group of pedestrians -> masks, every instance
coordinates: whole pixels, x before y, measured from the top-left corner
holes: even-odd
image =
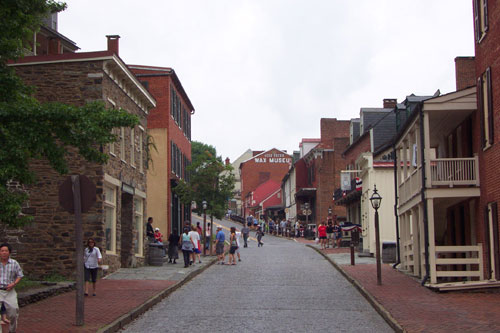
[[[340,248],[341,243],[342,239],[342,230],[340,226],[336,220],[333,225],[330,220],[326,226],[322,221],[318,227],[318,234],[319,242],[321,249],[325,249],[330,247],[330,240],[332,244],[332,248],[336,247]]]

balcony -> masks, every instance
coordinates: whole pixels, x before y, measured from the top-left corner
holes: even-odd
[[[452,187],[458,185],[466,185],[479,186],[479,179],[478,156],[470,158],[443,158],[431,160],[431,186],[447,186]]]

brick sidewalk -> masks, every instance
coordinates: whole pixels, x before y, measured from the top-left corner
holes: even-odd
[[[136,308],[160,292],[177,282],[165,280],[104,280],[98,280],[96,297],[91,296],[85,297],[85,325],[80,327],[75,326],[76,299],[76,292],[71,292],[56,296],[27,306],[20,309],[20,314],[18,332],[34,333],[41,332],[61,333],[72,332],[95,332],[100,328],[112,322]]]
[[[355,266],[345,265],[340,266],[347,274],[353,278],[389,312],[396,321],[408,332],[500,332],[500,294],[491,290],[472,292],[456,292],[438,293],[421,286],[418,281],[394,269],[390,265],[382,264],[382,286],[376,286],[376,264],[364,264]]]

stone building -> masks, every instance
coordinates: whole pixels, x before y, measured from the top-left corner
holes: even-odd
[[[97,193],[96,202],[87,213],[83,214],[84,240],[92,236],[103,253],[104,264],[110,265],[110,272],[120,267],[132,267],[143,264],[145,259],[145,239],[147,145],[147,117],[149,110],[157,104],[155,100],[132,73],[118,55],[119,36],[108,36],[108,50],[98,52],[66,53],[60,48],[51,48],[51,53],[34,56],[27,56],[11,64],[24,82],[35,88],[35,97],[42,102],[59,102],[79,106],[91,101],[102,101],[110,108],[122,108],[139,117],[141,123],[134,128],[116,128],[119,141],[101,148],[110,156],[106,166],[87,162],[74,150],[70,148],[69,169],[71,174],[85,175],[96,185]],[[15,248],[16,258],[29,276],[41,276],[53,273],[71,276],[75,270],[75,249],[74,216],[60,207],[58,199],[58,188],[68,176],[60,176],[44,160],[34,160],[31,166],[37,176],[37,182],[29,188],[29,209],[34,217],[33,223],[22,228],[7,230],[5,237]]]
[[[169,235],[173,229],[180,231],[185,220],[190,220],[191,210],[190,205],[183,205],[179,198],[173,190],[181,179],[189,181],[189,175],[186,168],[191,164],[191,118],[195,110],[174,69],[166,67],[159,67],[139,65],[128,65],[129,68],[154,97],[158,105],[148,114],[148,133],[156,148],[151,150],[151,162],[147,174],[147,178],[149,198],[147,205],[148,215],[154,218],[153,226],[159,228],[164,235]]]

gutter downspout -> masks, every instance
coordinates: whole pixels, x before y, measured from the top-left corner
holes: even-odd
[[[421,285],[424,286],[426,281],[429,279],[430,275],[429,252],[429,241],[428,214],[428,209],[426,197],[426,189],[425,156],[424,118],[423,107],[423,101],[418,105],[419,109],[420,135],[420,143],[421,147],[420,151],[422,170],[421,174],[422,174],[421,198],[423,205],[423,216],[424,230],[425,264],[425,268],[426,274],[421,282]]]
[[[399,218],[397,209],[398,203],[398,189],[397,174],[398,170],[397,163],[397,156],[395,146],[393,143],[394,168],[394,187],[395,199],[394,210],[396,226],[396,234],[397,256],[397,262],[391,267],[395,268],[401,263],[400,254],[400,244],[399,223]]]

